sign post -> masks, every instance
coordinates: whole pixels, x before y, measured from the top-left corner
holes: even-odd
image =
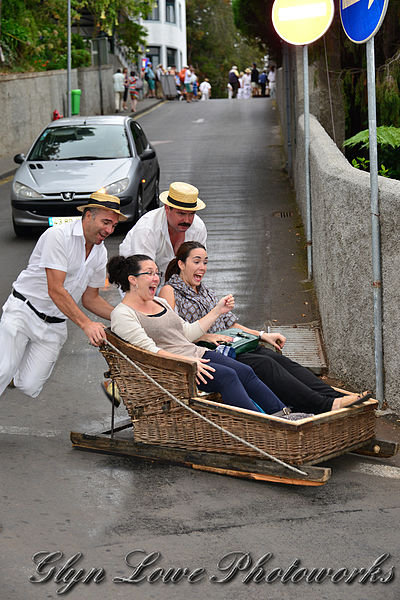
[[[381,26],[387,10],[388,0],[340,0],[340,13],[343,29],[351,41],[359,44],[366,42],[367,73],[369,134],[370,182],[370,197],[372,228],[372,255],[374,310],[375,369],[376,375],[376,397],[381,409],[384,400],[383,353],[382,297],[380,226],[378,187],[378,169],[376,115],[375,57],[374,52],[374,36]]]
[[[313,270],[312,257],[312,220],[309,157],[309,103],[308,60],[308,45],[323,36],[330,26],[334,15],[334,7],[333,0],[275,0],[272,10],[272,21],[275,29],[280,37],[290,44],[303,46],[303,69],[304,91],[304,134],[305,156],[305,182],[306,204],[306,227],[307,249],[308,281],[312,279]]]

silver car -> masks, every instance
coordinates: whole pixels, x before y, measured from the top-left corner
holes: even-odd
[[[11,195],[13,225],[16,235],[23,235],[39,227],[46,227],[69,220],[80,215],[76,208],[88,201],[91,194],[97,190],[120,197],[122,212],[128,216],[128,228],[146,211],[159,206],[159,166],[155,151],[147,139],[139,123],[130,117],[116,115],[64,118],[53,122],[42,131],[26,156],[19,154],[13,160],[20,165],[14,177]]]

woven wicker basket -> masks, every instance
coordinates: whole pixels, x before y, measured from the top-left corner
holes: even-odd
[[[264,451],[292,464],[314,464],[334,455],[340,454],[374,437],[376,400],[369,400],[359,406],[326,413],[298,421],[290,421],[229,406],[214,401],[219,395],[214,395],[213,400],[197,397],[195,382],[196,364],[175,359],[167,359],[137,348],[121,340],[108,331],[107,338],[116,347],[172,394],[215,423],[250,442]],[[259,453],[215,428],[174,401],[133,367],[107,344],[100,349],[109,364],[111,376],[115,381],[133,424],[135,442],[182,448],[192,450],[259,457]]]

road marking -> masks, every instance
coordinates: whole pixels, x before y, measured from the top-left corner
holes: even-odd
[[[388,465],[367,463],[368,462],[360,462],[360,463],[351,468],[350,471],[355,472],[359,472],[364,474],[376,476],[383,477],[387,478],[400,479],[400,468]]]
[[[191,122],[195,123],[202,123],[206,120],[203,118],[200,118]]]
[[[0,434],[13,435],[26,435],[36,437],[55,437],[65,433],[60,430],[52,430],[46,431],[36,430],[28,427],[12,426],[0,426]]]
[[[0,185],[6,184],[6,183],[10,182],[13,178],[14,176],[12,175],[4,179],[0,180]]]
[[[145,115],[146,115],[155,110],[165,103],[166,101],[164,100],[156,105],[142,112],[136,116],[136,120],[140,118]]]
[[[171,143],[175,140],[155,140],[157,141],[152,141],[150,142],[153,146],[163,144]]]

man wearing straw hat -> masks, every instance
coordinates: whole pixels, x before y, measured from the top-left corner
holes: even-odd
[[[0,324],[0,395],[13,378],[14,385],[26,394],[34,398],[38,396],[51,373],[67,336],[66,322],[68,318],[80,327],[93,345],[99,345],[104,337],[104,325],[100,322],[92,321],[76,304],[81,300],[84,307],[99,317],[109,320],[113,307],[99,295],[99,289],[105,285],[107,253],[103,242],[114,230],[118,222],[127,219],[120,211],[120,202],[118,197],[100,193],[93,193],[87,205],[77,207],[82,214],[82,219],[49,228],[40,237],[30,257],[27,268],[20,273],[13,285],[12,292],[3,307],[3,313]]]
[[[206,245],[207,233],[205,225],[196,212],[203,209],[206,205],[198,196],[198,189],[190,184],[182,182],[175,182],[170,184],[169,190],[161,193],[159,199],[165,206],[151,211],[142,216],[126,236],[119,248],[120,255],[127,257],[136,254],[144,254],[152,258],[156,263],[161,271],[165,272],[167,266],[174,257],[181,244],[185,241],[196,241]]]

